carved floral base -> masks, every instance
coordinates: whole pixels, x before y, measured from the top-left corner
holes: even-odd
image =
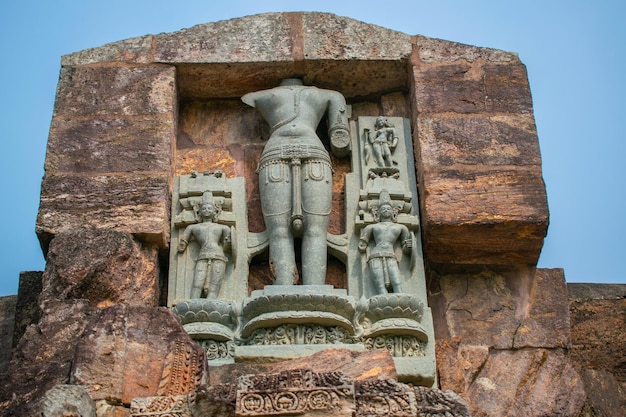
[[[306,356],[329,347],[339,347],[357,350],[387,349],[394,358],[402,381],[431,386],[435,380],[434,350],[433,341],[428,337],[432,324],[424,321],[426,307],[423,301],[409,294],[384,294],[357,301],[344,290],[336,289],[329,285],[317,286],[268,286],[263,290],[255,291],[241,304],[212,299],[197,299],[180,302],[173,309],[192,338],[206,350],[209,365],[220,365],[228,362],[271,361]]]

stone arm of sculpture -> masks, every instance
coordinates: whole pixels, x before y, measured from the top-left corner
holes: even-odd
[[[230,227],[226,226],[223,226],[222,231],[222,235],[223,249],[226,253],[231,251],[231,232]]]
[[[398,143],[398,136],[397,136],[395,128],[386,128],[385,130],[385,134],[386,134],[390,149],[394,150]]]
[[[409,230],[406,226],[402,225],[401,240],[401,245],[403,252],[408,254],[412,252],[413,244],[413,240],[411,234]]]
[[[349,152],[350,141],[348,119],[347,115],[345,98],[340,93],[333,91],[329,91],[329,97],[327,114],[328,120],[328,132],[331,144],[331,149],[336,156],[341,157],[346,156]]]
[[[179,253],[183,253],[186,249],[191,238],[192,233],[190,227],[187,227],[184,232],[182,237],[181,238],[177,248]]]
[[[372,228],[368,225],[362,230],[359,238],[358,249],[361,253],[364,253],[367,249],[367,247],[371,238]]]

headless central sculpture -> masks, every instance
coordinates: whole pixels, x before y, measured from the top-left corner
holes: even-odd
[[[339,92],[306,86],[298,79],[285,79],[277,88],[250,93],[242,97],[243,102],[257,109],[270,126],[270,137],[261,155],[258,170],[262,210],[269,237],[270,258],[276,285],[293,285],[298,279],[294,248],[294,237],[302,238],[302,281],[304,285],[323,285],[325,281],[327,257],[327,233],[332,200],[332,171],[329,155],[315,131],[325,114],[328,118],[328,130],[333,151],[341,156],[348,149],[349,137],[345,99]]]

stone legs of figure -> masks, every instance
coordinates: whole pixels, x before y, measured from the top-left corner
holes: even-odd
[[[377,294],[387,294],[388,292],[387,288],[390,284],[394,293],[402,293],[401,278],[397,260],[393,257],[374,257],[370,259],[368,263],[372,273]]]
[[[391,158],[391,151],[386,141],[382,143],[380,142],[375,142],[372,144],[372,148],[377,165],[381,167],[390,167],[394,165]]]
[[[201,298],[203,289],[206,289],[207,293],[207,298],[217,298],[225,275],[225,270],[226,262],[218,259],[198,259],[195,266],[194,276],[191,294],[191,299]]]
[[[329,163],[316,161],[304,161],[299,169],[299,181],[295,181],[292,170],[292,164],[281,161],[267,165],[259,170],[259,181],[264,219],[269,236],[270,257],[276,285],[293,285],[297,274],[294,247],[294,237],[302,237],[302,279],[304,285],[323,285],[325,281],[327,257],[327,234],[332,198],[332,172]],[[294,225],[299,219],[302,223],[300,227]]]

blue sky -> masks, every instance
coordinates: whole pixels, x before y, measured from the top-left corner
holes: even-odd
[[[48,133],[62,55],[141,35],[175,31],[198,24],[272,11],[320,11],[333,13],[407,33],[516,52],[528,69],[550,208],[550,227],[539,263],[540,267],[563,267],[568,282],[601,282],[626,283],[626,274],[622,265],[626,246],[626,218],[622,193],[626,178],[623,118],[625,114],[626,82],[624,78],[626,63],[626,3],[606,0],[587,1],[529,0],[523,2],[419,0],[401,1],[245,1],[241,0],[209,1],[110,0],[105,2],[67,0],[49,1],[21,0],[0,5],[0,49],[2,53],[0,103],[0,167],[2,204],[0,208],[1,229],[6,232],[0,244],[0,295],[16,294],[20,270],[44,270],[45,265],[34,230]]]

